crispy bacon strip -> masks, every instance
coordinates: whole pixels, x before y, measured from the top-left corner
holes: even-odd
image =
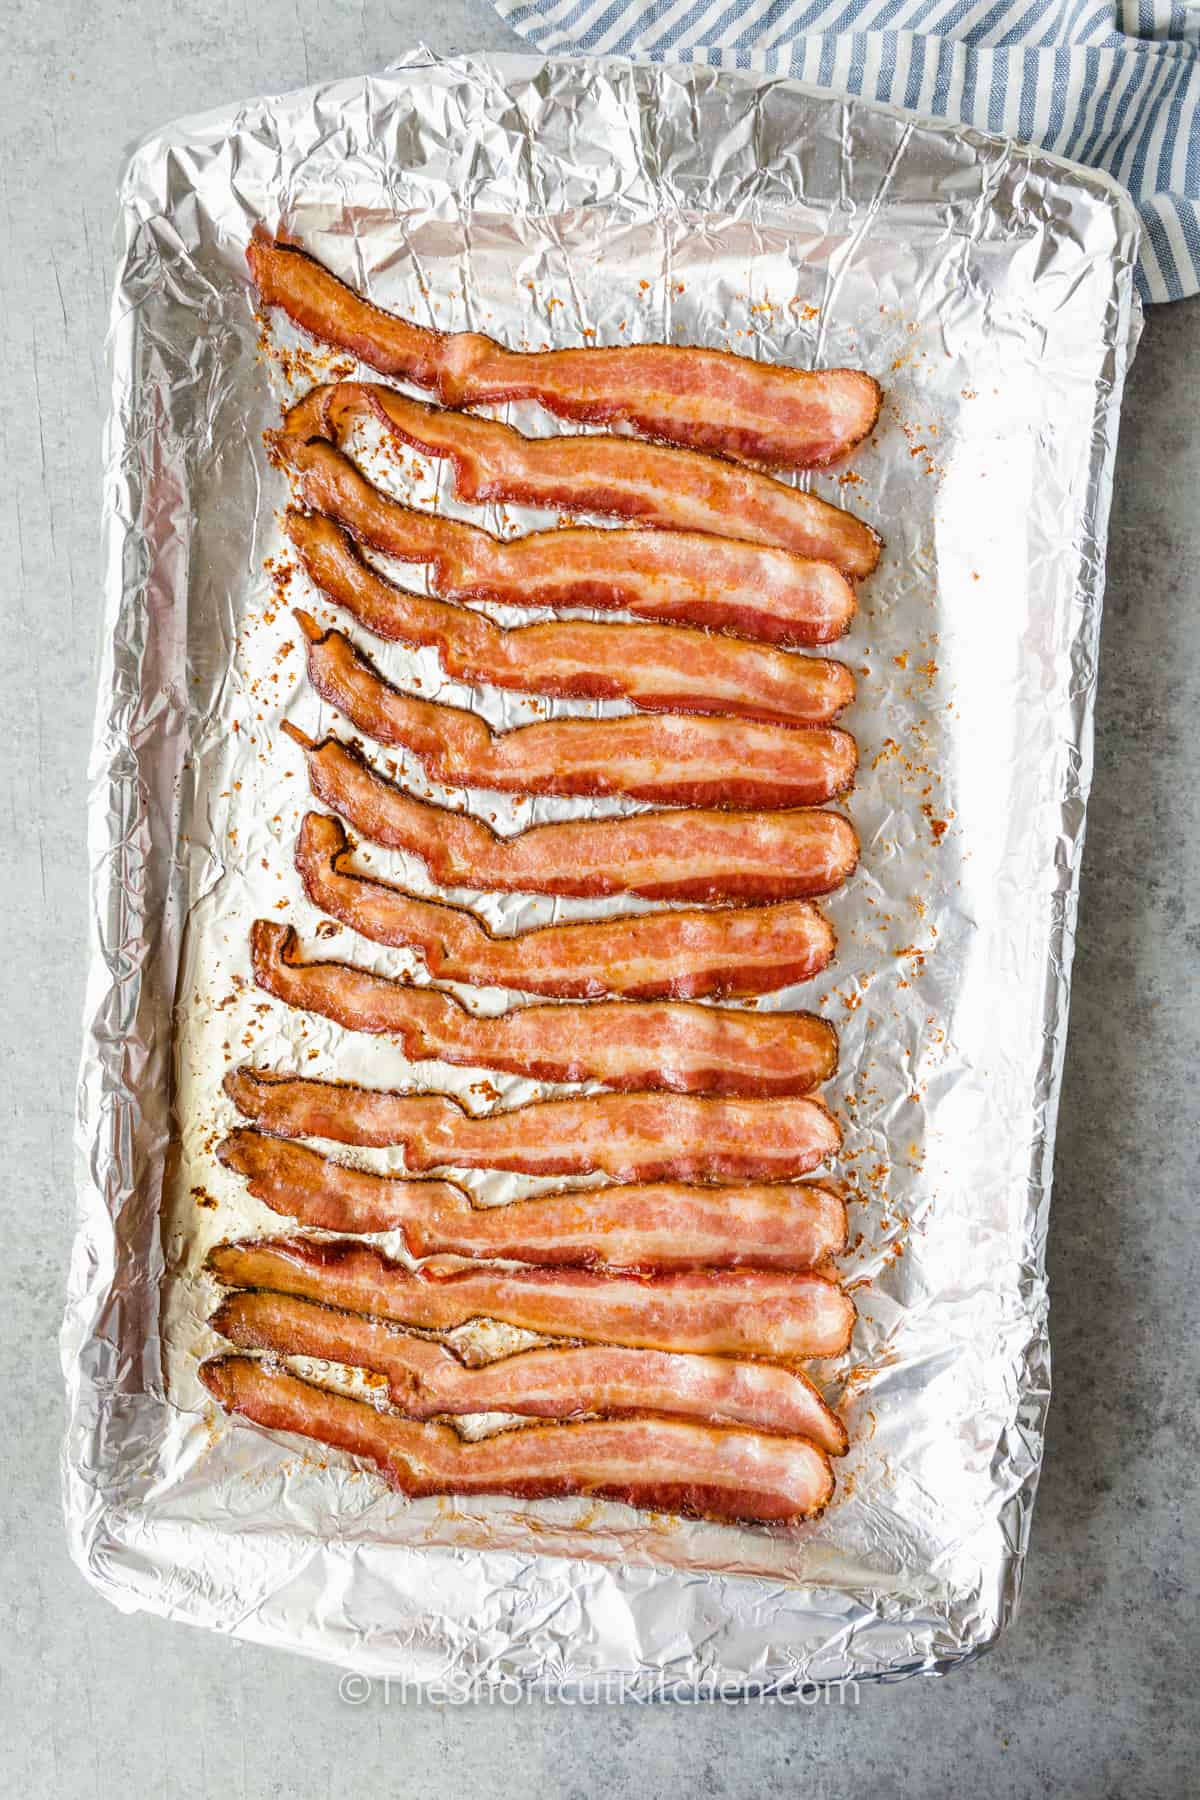
[[[302,249],[256,232],[246,252],[252,278],[264,306],[278,306],[309,335],[350,353],[387,376],[409,380],[451,407],[532,398],[556,416],[592,423],[625,422],[646,436],[784,469],[820,467],[845,454],[873,430],[881,405],[880,385],[864,372],[850,369],[806,371],[756,362],[727,351],[656,344],[514,352],[478,332],[442,333],[390,315],[360,297]]]
[[[657,621],[697,625],[784,646],[810,646],[831,642],[847,632],[856,607],[853,587],[834,566],[765,546],[700,534],[637,528],[565,527],[505,540],[472,523],[409,507],[372,485],[350,459],[325,440],[302,441],[279,432],[272,439],[276,452],[296,476],[301,496],[310,507],[331,517],[367,546],[403,561],[428,565],[430,588],[444,600],[487,601],[525,607],[618,609]]]
[[[352,747],[330,736],[317,744],[287,721],[283,730],[305,751],[312,793],[373,842],[417,855],[442,886],[580,896],[628,893],[652,899],[703,901],[745,900],[760,902],[803,898],[832,891],[852,873],[858,860],[858,840],[848,820],[833,811],[801,809],[767,814],[691,809],[548,823],[503,839],[481,820],[418,800],[383,779]]]
[[[474,712],[409,695],[390,685],[342,632],[322,630],[306,611],[294,613],[306,638],[309,677],[319,695],[377,743],[410,751],[423,765],[428,776],[442,784],[530,794],[612,795],[671,804],[772,809],[821,803],[844,793],[853,782],[858,750],[851,734],[831,726],[797,729],[739,719],[676,716],[572,717],[533,722],[497,734]]]
[[[363,560],[348,535],[322,514],[287,510],[283,524],[309,575],[326,596],[378,636],[436,650],[447,673],[465,681],[547,696],[624,699],[644,711],[727,715],[795,725],[823,724],[833,719],[854,697],[854,679],[847,666],[828,657],[809,657],[683,626],[562,619],[506,629],[474,611],[395,587]]]
[[[321,436],[343,448],[359,418],[376,418],[398,441],[429,456],[450,460],[458,499],[475,503],[499,501],[613,516],[660,528],[695,531],[777,546],[803,557],[827,561],[856,579],[869,575],[877,565],[881,543],[872,528],[843,509],[754,469],[739,467],[694,451],[641,443],[627,437],[587,435],[530,438],[496,420],[430,406],[380,384],[344,382],[318,387],[287,412],[284,429],[300,439]]]
[[[497,1412],[564,1420],[590,1415],[617,1417],[644,1412],[691,1418],[712,1426],[736,1426],[807,1438],[831,1456],[845,1455],[849,1442],[844,1424],[800,1370],[731,1359],[604,1346],[530,1349],[479,1367],[466,1367],[446,1346],[379,1321],[269,1292],[240,1292],[227,1297],[209,1321],[215,1330],[239,1347],[313,1357],[374,1372],[387,1380],[392,1404],[408,1417],[425,1420],[444,1415]]]
[[[737,1430],[720,1430],[681,1420],[650,1418],[528,1426],[468,1443],[448,1425],[413,1422],[241,1355],[214,1358],[200,1367],[201,1380],[223,1407],[271,1430],[304,1436],[372,1462],[391,1486],[407,1496],[489,1493],[531,1499],[582,1494],[609,1498],[645,1508],[724,1520],[783,1522],[819,1514],[833,1494],[833,1476],[823,1451],[805,1440]]]
[[[407,1167],[420,1172],[445,1167],[501,1169],[538,1176],[603,1174],[617,1181],[786,1181],[805,1176],[838,1151],[841,1139],[838,1124],[825,1108],[813,1100],[728,1099],[667,1095],[597,1095],[537,1102],[481,1116],[472,1115],[451,1096],[399,1094],[245,1067],[227,1073],[223,1089],[241,1113],[270,1133],[287,1138],[315,1137],[362,1147],[403,1146]]]
[[[613,995],[636,999],[749,996],[769,992],[812,978],[830,962],[835,944],[833,929],[811,902],[799,901],[768,907],[679,910],[541,927],[512,936],[497,936],[469,909],[423,899],[395,886],[344,868],[351,847],[342,825],[327,815],[309,812],[303,820],[294,856],[311,902],[362,935],[385,944],[419,951],[432,977],[480,986],[496,985],[557,998],[587,999]]]
[[[366,1244],[295,1237],[224,1243],[210,1252],[209,1267],[219,1280],[231,1287],[267,1289],[420,1328],[444,1331],[487,1317],[544,1334],[644,1348],[761,1358],[781,1362],[837,1356],[848,1348],[855,1318],[854,1304],[835,1282],[813,1273],[789,1274],[744,1269],[631,1276],[572,1269],[477,1267],[444,1272],[427,1265],[413,1272]]]
[[[708,1188],[681,1185],[611,1186],[541,1195],[497,1206],[476,1206],[462,1187],[443,1181],[412,1181],[350,1167],[295,1144],[240,1128],[225,1139],[216,1152],[222,1165],[248,1178],[250,1193],[275,1211],[307,1225],[350,1232],[401,1230],[411,1256],[451,1254],[467,1258],[496,1257],[542,1265],[677,1269],[740,1266],[797,1270],[822,1267],[846,1247],[846,1206],[840,1195],[824,1185]]]
[[[396,980],[338,962],[303,962],[298,955],[298,936],[291,926],[259,919],[251,930],[252,965],[257,986],[289,1005],[320,1014],[351,1030],[399,1037],[409,1058],[501,1070],[553,1082],[597,1081],[616,1089],[664,1088],[680,1092],[800,1094],[832,1076],[837,1065],[837,1034],[829,1022],[809,1013],[759,1013],[672,1001],[533,1004],[493,1016],[472,1014],[448,993]]]

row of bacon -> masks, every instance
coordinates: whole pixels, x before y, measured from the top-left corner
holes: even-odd
[[[409,1056],[609,1089],[473,1116],[447,1095],[382,1092],[248,1068],[230,1073],[225,1090],[248,1121],[218,1151],[259,1200],[301,1225],[346,1235],[399,1230],[411,1256],[456,1259],[411,1269],[352,1237],[257,1239],[219,1246],[210,1266],[231,1291],[213,1322],[241,1351],[204,1364],[207,1387],[231,1411],[363,1455],[404,1493],[600,1494],[679,1513],[763,1521],[811,1516],[828,1502],[846,1428],[797,1365],[847,1349],[855,1311],[831,1269],[848,1236],[841,1194],[809,1176],[839,1147],[837,1123],[809,1091],[835,1072],[837,1036],[817,1015],[696,1004],[769,993],[817,974],[833,956],[834,934],[810,897],[833,890],[855,868],[858,841],[844,816],[821,808],[854,780],[855,740],[833,723],[855,687],[843,664],[795,653],[844,634],[880,545],[867,525],[763,471],[820,465],[843,453],[874,427],[879,389],[859,371],[802,372],[670,345],[515,353],[476,333],[443,334],[378,311],[294,246],[256,236],[248,255],[259,297],[319,340],[438,396],[432,407],[381,385],[345,382],[317,389],[287,414],[272,446],[304,505],[287,511],[287,534],[318,590],[378,637],[436,649],[447,675],[539,695],[615,697],[637,709],[625,717],[555,718],[496,734],[475,714],[396,691],[349,638],[300,613],[312,685],[358,732],[412,755],[438,783],[528,794],[617,795],[673,809],[552,823],[500,837],[481,819],[413,798],[338,737],[302,744],[313,794],[368,840],[416,855],[438,885],[558,895],[628,894],[691,905],[496,936],[471,909],[423,897],[349,867],[351,843],[338,817],[306,815],[296,865],[313,904],[370,940],[419,952],[432,979],[518,990],[550,1000],[482,1017],[446,992],[341,963],[302,959],[292,929],[258,920],[250,944],[256,983],[288,1004],[400,1042]],[[345,448],[362,419],[452,468],[458,498],[560,507],[632,520],[620,531],[571,526],[502,541],[477,525],[407,507],[368,482]],[[479,1208],[462,1186],[427,1174],[445,1166],[607,1178],[607,1184]],[[562,418],[625,425],[644,435],[532,437],[452,407],[531,398]],[[488,1363],[435,1337],[487,1317],[555,1341]],[[386,1408],[300,1378],[277,1358],[306,1355],[369,1371],[386,1386]],[[508,629],[463,604],[480,601],[549,609],[615,609],[639,622],[560,619]],[[349,1167],[294,1140],[403,1147],[405,1178]],[[468,1441],[439,1418],[497,1411],[551,1422]],[[402,591],[364,560],[364,548],[426,567],[431,595]]]

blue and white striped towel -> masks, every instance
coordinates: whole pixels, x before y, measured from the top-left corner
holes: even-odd
[[[492,0],[500,14],[543,52],[582,51],[786,74],[832,91],[865,96],[1041,145],[1052,153],[1108,169],[1137,200],[1144,225],[1140,271],[1143,297],[1156,302],[1200,292],[1200,0]]]

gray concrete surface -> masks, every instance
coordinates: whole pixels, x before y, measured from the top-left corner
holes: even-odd
[[[4,622],[6,946],[3,1085],[6,1247],[0,1392],[0,1792],[30,1796],[302,1796],[332,1794],[618,1796],[876,1795],[1178,1799],[1197,1792],[1196,1403],[1196,1106],[1200,746],[1200,301],[1152,313],[1129,393],[1112,536],[1098,748],[1051,1244],[1057,1389],[1021,1617],[991,1656],[947,1679],[866,1692],[858,1710],[437,1708],[345,1704],[332,1671],[149,1619],[121,1617],[85,1587],[65,1557],[56,1487],[61,1395],[55,1342],[73,1210],[69,1141],[85,939],[84,771],[93,702],[99,447],[114,185],[124,145],[163,119],[247,94],[380,65],[421,35],[437,50],[514,44],[483,0],[445,0],[435,11],[374,0],[195,0],[177,10],[142,0],[31,0],[7,13],[0,64],[0,279],[9,376],[0,417],[0,614]]]

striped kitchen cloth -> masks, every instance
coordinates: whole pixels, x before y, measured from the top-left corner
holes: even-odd
[[[492,0],[501,15],[545,53],[576,51],[784,74],[835,92],[864,96],[1040,145],[1056,155],[1106,168],[1137,200],[1143,224],[1140,282],[1144,298],[1157,302],[1200,292],[1200,0],[919,0]]]

